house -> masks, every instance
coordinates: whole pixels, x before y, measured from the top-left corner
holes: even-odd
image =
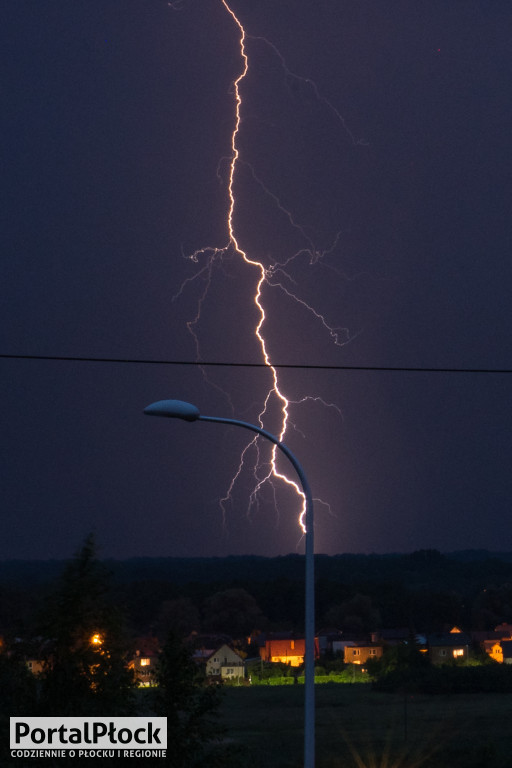
[[[141,637],[135,639],[135,651],[128,663],[128,668],[134,670],[135,678],[139,686],[146,687],[155,684],[155,675],[160,651],[159,640],[155,637]]]
[[[486,642],[488,647],[491,647],[486,641],[492,641],[491,646],[495,641],[500,641],[503,637],[502,633],[493,631],[479,630],[472,630],[469,634],[473,645],[479,645],[484,649]]]
[[[395,627],[397,628],[381,629],[370,633],[372,643],[384,642],[388,645],[398,645],[406,643],[411,637],[411,629],[407,627]]]
[[[502,653],[503,663],[506,664],[512,664],[512,639],[503,639],[501,642]]]
[[[333,654],[344,657],[345,653],[345,649],[348,647],[354,647],[356,644],[356,642],[351,640],[337,640],[332,642],[332,650]]]
[[[464,633],[459,631],[453,632],[445,633],[437,633],[427,636],[427,643],[428,651],[431,663],[439,665],[447,664],[454,661],[468,659],[470,640],[468,636]]]
[[[234,650],[226,644],[222,644],[217,650],[211,652],[206,661],[206,674],[207,678],[219,678],[223,681],[241,679],[245,677],[245,667],[243,658]]]
[[[399,628],[381,629],[371,633],[371,639],[372,643],[383,643],[388,646],[393,646],[407,644],[413,642],[418,646],[422,646],[426,644],[426,636],[415,632],[407,627],[397,627]]]
[[[333,646],[334,644],[347,639],[342,631],[335,629],[324,629],[318,632],[318,642],[320,655],[324,655],[330,653],[335,653]]]
[[[480,633],[485,638],[475,637],[476,633],[472,633],[473,639],[478,640],[482,648],[491,658],[499,663],[512,663],[511,653],[510,649],[512,646],[512,625],[504,623],[496,626],[494,632]]]
[[[201,648],[195,650],[192,655],[193,661],[199,666],[205,666],[207,661],[214,652],[214,648]]]
[[[512,625],[507,623],[503,623],[497,626],[496,626],[494,631],[499,634],[501,638],[505,639],[512,638]]]
[[[25,664],[28,670],[35,676],[41,675],[48,667],[52,665],[53,657],[53,642],[49,640],[39,637],[29,640],[23,640],[19,638],[15,639],[16,655],[24,659]]]
[[[505,638],[500,640],[492,640],[484,641],[482,645],[486,653],[495,661],[499,663],[512,664],[512,638]]]
[[[361,644],[355,643],[350,646],[348,644],[344,649],[344,664],[352,664],[363,665],[370,659],[377,659],[382,657],[383,651],[383,645],[376,643],[369,643]]]
[[[41,659],[31,658],[25,661],[28,670],[33,674],[37,676],[43,672],[45,668],[45,661]]]
[[[304,663],[305,647],[305,639],[292,636],[286,636],[272,635],[266,638],[264,646],[260,646],[260,657],[263,661],[272,662],[279,662],[287,664],[293,667],[298,667]],[[315,658],[318,658],[319,652],[318,638],[315,638]]]
[[[494,640],[484,640],[482,644],[484,651],[495,661],[499,663],[503,663],[503,651],[500,640]]]

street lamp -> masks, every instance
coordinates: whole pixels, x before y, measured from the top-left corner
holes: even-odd
[[[187,421],[208,421],[243,427],[266,438],[281,450],[292,464],[299,478],[305,498],[305,698],[304,721],[304,768],[314,768],[315,760],[315,713],[314,690],[315,633],[314,610],[314,542],[313,519],[313,502],[310,487],[301,465],[287,446],[271,433],[256,425],[232,418],[214,417],[202,415],[196,406],[186,402],[175,400],[163,400],[153,403],[144,409],[144,414],[181,419]]]

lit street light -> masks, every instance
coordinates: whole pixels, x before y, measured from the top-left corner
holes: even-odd
[[[315,633],[314,610],[314,542],[313,519],[313,502],[310,487],[301,465],[288,447],[272,434],[256,425],[231,418],[204,416],[199,411],[197,407],[189,403],[176,400],[164,400],[153,403],[144,409],[144,414],[181,419],[187,421],[210,421],[243,427],[264,437],[278,447],[286,456],[292,464],[299,478],[305,498],[305,698],[304,721],[304,768],[314,768],[315,760],[315,713],[314,690]]]

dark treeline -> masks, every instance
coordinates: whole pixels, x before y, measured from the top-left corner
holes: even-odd
[[[446,554],[431,550],[422,550],[411,554],[316,556],[317,629],[334,628],[358,632],[386,627],[405,626],[428,632],[456,623],[467,629],[490,629],[500,622],[512,620],[512,555],[476,551]],[[184,634],[193,631],[222,631],[233,634],[256,628],[300,630],[303,624],[304,558],[298,554],[275,558],[253,557],[201,558],[137,558],[121,561],[102,561],[112,575],[112,598],[126,616],[133,634],[163,633],[172,625]],[[0,563],[0,634],[29,634],[34,611],[66,565],[62,561],[10,561]],[[237,627],[232,625],[237,615]]]
[[[409,554],[366,554],[315,555],[317,575],[337,581],[350,582],[380,578],[402,578],[418,583],[427,575],[430,582],[437,580],[440,587],[448,577],[452,580],[478,580],[512,573],[512,552],[492,553],[485,550],[471,550],[442,554],[436,550],[420,550]],[[181,584],[192,582],[227,582],[242,579],[250,572],[252,581],[266,581],[281,577],[302,579],[304,569],[304,559],[302,555],[290,554],[285,556],[270,558],[259,556],[236,556],[204,558],[158,558],[140,557],[123,560],[103,560],[117,582],[129,581],[160,580]],[[60,575],[67,562],[62,560],[0,560],[0,583],[38,583],[51,581]]]

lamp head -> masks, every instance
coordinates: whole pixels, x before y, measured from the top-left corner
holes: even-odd
[[[189,403],[178,400],[162,400],[149,405],[143,411],[147,415],[161,416],[171,418],[178,418],[187,421],[194,421],[200,419],[200,413],[197,407]]]

